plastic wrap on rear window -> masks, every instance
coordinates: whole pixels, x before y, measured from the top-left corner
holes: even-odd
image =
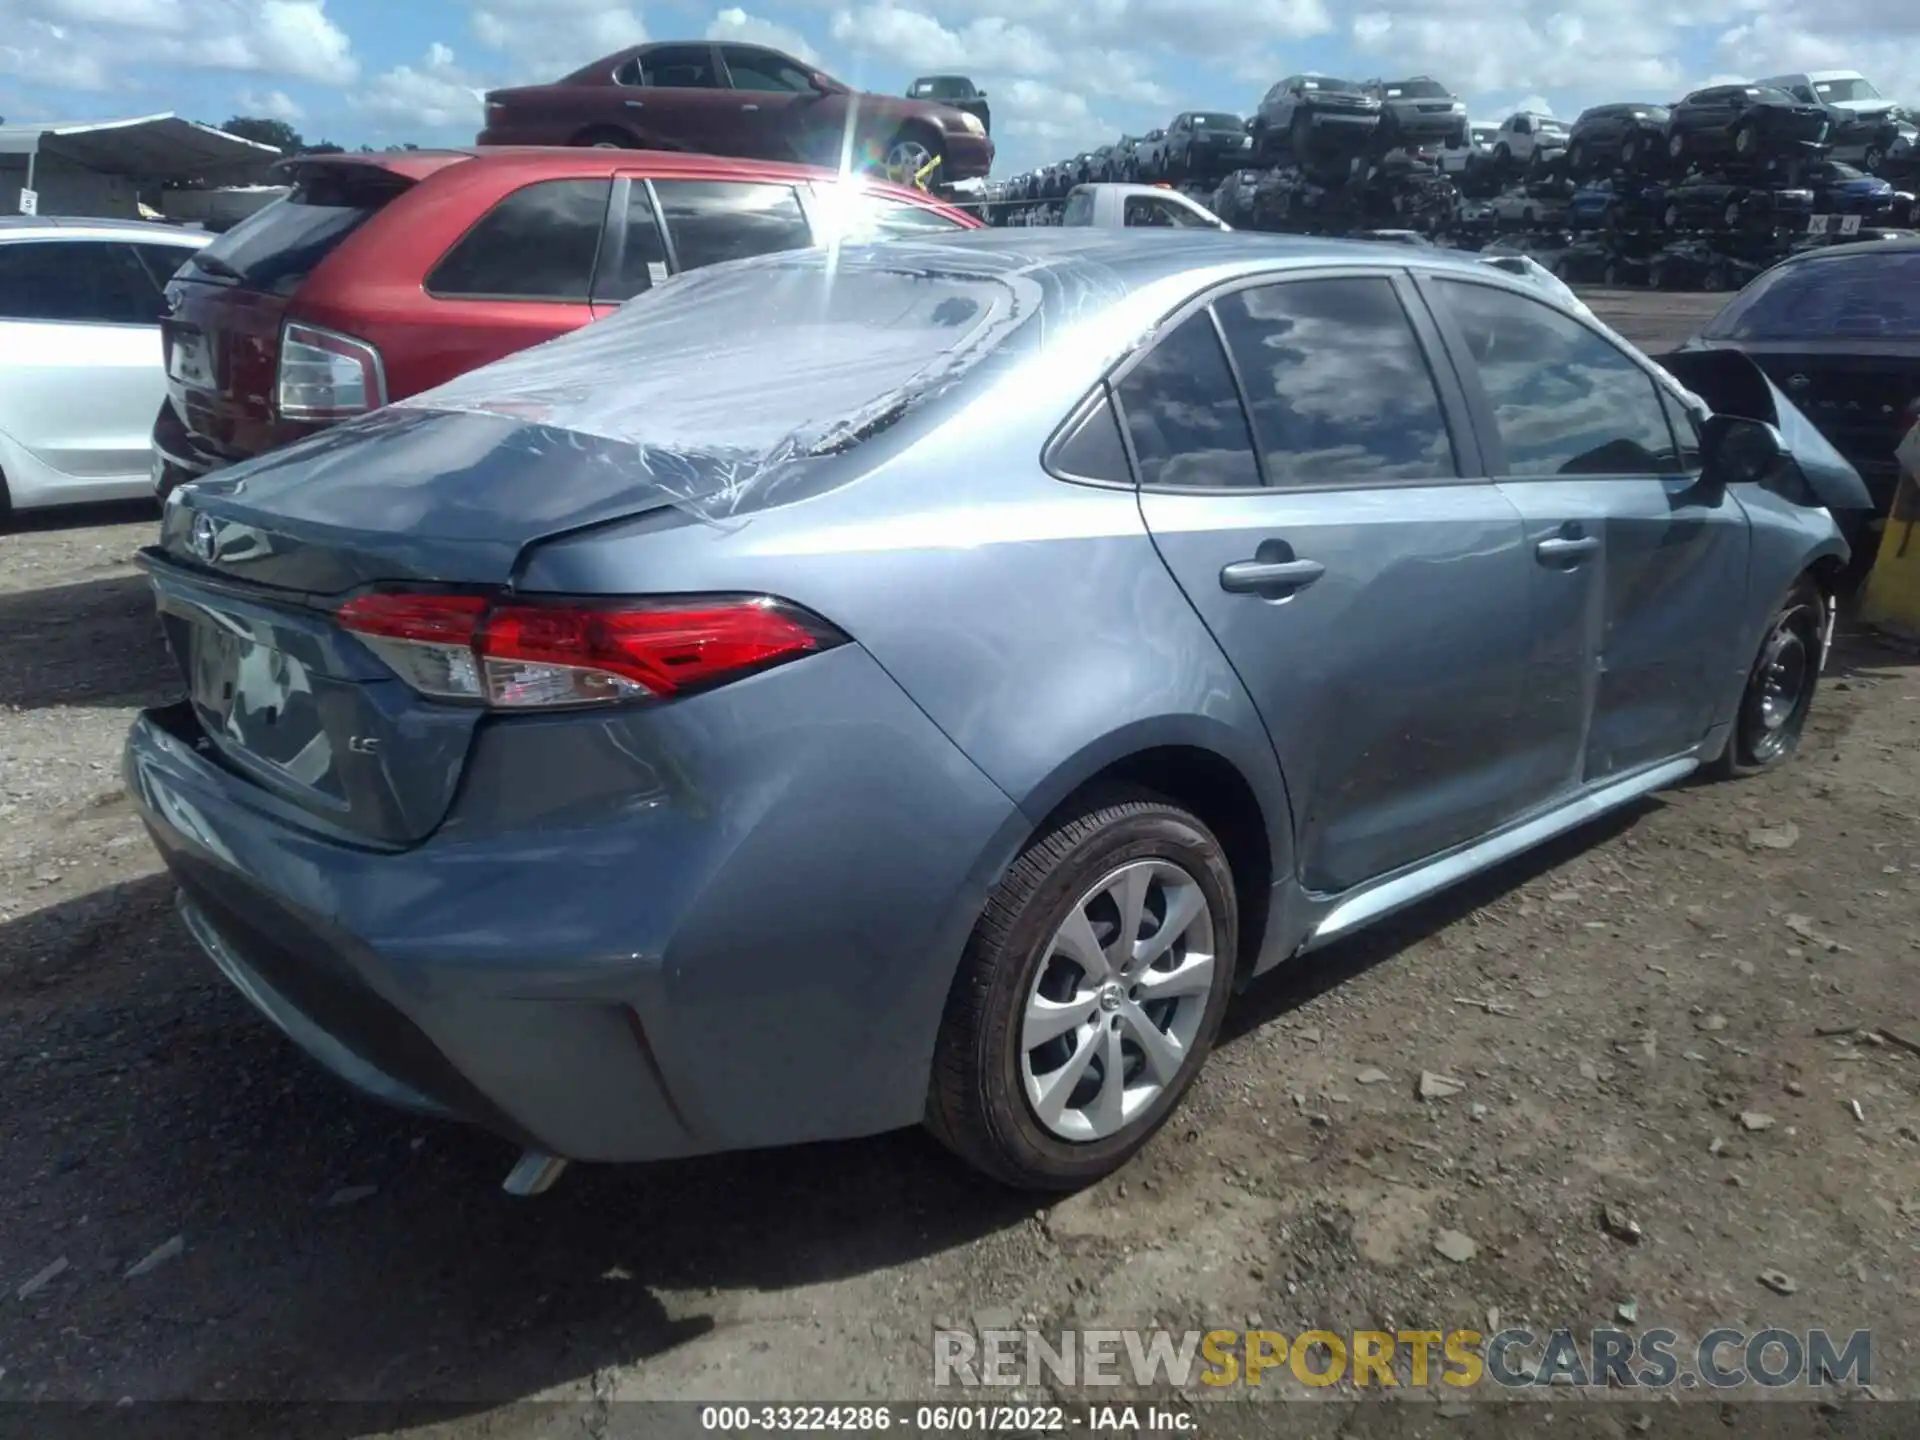
[[[629,303],[605,320],[479,369],[399,403],[399,407],[494,414],[561,431],[631,443],[650,478],[699,515],[717,519],[762,502],[820,457],[843,452],[959,382],[1040,309],[1042,285],[1017,263],[963,266],[937,246],[898,241],[888,246],[800,252],[716,266],[680,276]]]

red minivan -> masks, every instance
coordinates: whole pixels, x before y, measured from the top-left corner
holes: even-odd
[[[268,450],[582,325],[678,271],[772,251],[980,226],[978,220],[917,190],[797,165],[662,152],[531,147],[302,157],[284,164],[293,190],[195,254],[169,285],[162,327],[168,390],[153,435],[155,491]]]

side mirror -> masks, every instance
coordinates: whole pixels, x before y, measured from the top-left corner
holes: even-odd
[[[1780,433],[1773,426],[1759,421],[1724,415],[1713,415],[1704,423],[1702,439],[1703,471],[1705,477],[1723,485],[1758,483],[1769,477],[1789,455]]]

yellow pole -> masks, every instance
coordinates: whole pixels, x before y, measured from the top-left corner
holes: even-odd
[[[1862,602],[1861,621],[1910,640],[1920,640],[1920,422],[1911,428],[1896,453],[1901,463],[1901,475]]]

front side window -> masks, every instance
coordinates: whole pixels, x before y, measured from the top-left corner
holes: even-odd
[[[816,185],[812,191],[820,244],[836,239],[845,243],[861,243],[896,238],[910,238],[950,232],[964,228],[957,220],[930,207],[874,194],[847,183]]]
[[[161,290],[130,245],[115,242],[65,240],[0,243],[0,320],[157,326],[163,302]]]
[[[1457,477],[1458,470],[1436,386],[1423,351],[1390,281],[1382,277],[1354,277],[1280,283],[1232,292],[1215,307],[1242,382],[1269,484],[1295,486],[1429,480]]]
[[[1143,486],[1212,489],[1258,487],[1260,476],[1246,416],[1210,315],[1203,308],[1163,335],[1114,388],[1137,465],[1138,479]]]
[[[680,271],[742,258],[812,246],[815,240],[793,187],[758,182],[661,180],[653,184]]]
[[[1123,225],[1131,227],[1184,228],[1217,228],[1216,223],[1195,211],[1163,197],[1135,195],[1127,197],[1123,210]]]
[[[1651,375],[1612,343],[1569,316],[1530,296],[1464,281],[1441,280],[1434,287],[1465,338],[1471,365],[1485,391],[1506,456],[1505,475],[1529,477],[1671,474],[1680,472],[1674,442]]]
[[[810,93],[814,88],[808,73],[776,53],[745,47],[726,46],[721,49],[734,90],[779,93]]]
[[[711,47],[704,45],[674,45],[658,47],[640,57],[644,85],[659,88],[721,88],[721,81],[714,65]]]
[[[447,298],[488,298],[532,301],[585,302],[589,296],[612,186],[610,179],[568,179],[530,183],[502,199],[443,257],[426,279],[426,289],[435,296]]]

